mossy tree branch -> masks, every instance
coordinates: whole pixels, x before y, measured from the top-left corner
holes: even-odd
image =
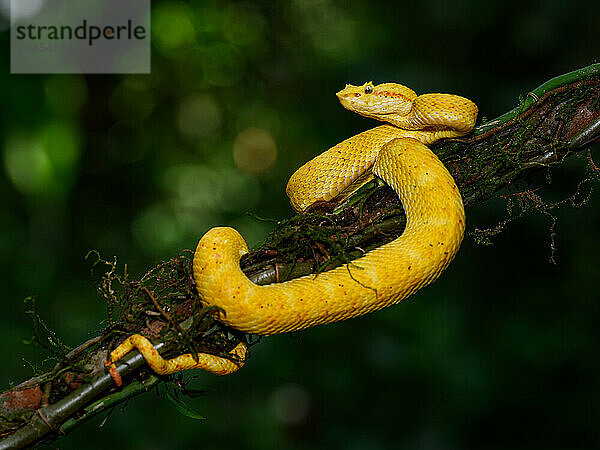
[[[126,273],[117,276],[115,263],[108,263],[98,290],[107,302],[109,325],[101,336],[58,358],[59,362],[55,368],[3,393],[0,398],[0,448],[20,448],[56,438],[96,415],[159,384],[162,379],[140,369],[145,363],[136,351],[120,361],[119,371],[125,378],[125,388],[116,391],[103,365],[107,352],[129,333],[139,332],[155,338],[162,354],[171,355],[187,351],[208,351],[223,355],[245,337],[226,328],[214,318],[214,311],[203,307],[195,291],[191,275],[190,256],[185,253],[152,269],[139,280],[131,280]],[[487,201],[503,188],[514,186],[517,193],[509,199],[523,210],[534,208],[546,213],[558,204],[544,204],[531,189],[529,174],[558,166],[569,156],[585,148],[600,137],[600,63],[555,78],[526,95],[517,107],[496,119],[482,123],[469,137],[441,142],[431,147],[454,175],[467,207]],[[266,284],[332,268],[394,238],[402,232],[405,222],[404,213],[394,193],[375,179],[341,203],[319,205],[310,213],[283,221],[260,248],[245,257],[241,265],[249,277],[259,284]],[[590,158],[590,174],[580,185],[598,177],[600,171]],[[500,228],[477,234],[483,241]],[[566,201],[574,203],[580,199],[570,196]]]

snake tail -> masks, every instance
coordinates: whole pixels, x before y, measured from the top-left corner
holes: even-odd
[[[241,341],[230,353],[230,358],[205,353],[183,354],[169,360],[165,360],[146,337],[138,334],[130,336],[112,352],[105,363],[115,383],[118,387],[122,386],[122,381],[114,363],[135,348],[144,356],[147,363],[154,372],[160,375],[166,375],[190,369],[202,369],[217,375],[225,375],[233,373],[243,366],[247,355],[247,345]]]

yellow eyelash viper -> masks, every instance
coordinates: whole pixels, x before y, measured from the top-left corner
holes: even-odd
[[[425,146],[439,139],[465,135],[473,129],[478,111],[476,105],[466,98],[448,94],[426,94],[418,96],[407,87],[394,83],[375,84],[367,83],[361,86],[348,85],[336,95],[344,107],[361,115],[387,122],[343,141],[305,164],[291,176],[286,190],[294,209],[301,212],[315,202],[332,200],[368,170],[382,179],[398,194],[407,217],[407,225],[402,235],[391,242],[373,250],[350,263],[327,272],[264,286],[253,284],[240,269],[239,260],[249,249],[236,229],[221,227],[210,229],[200,240],[194,256],[193,269],[198,293],[206,304],[217,306],[226,312],[220,320],[231,327],[246,333],[269,335],[299,330],[363,315],[399,302],[438,278],[454,257],[461,243],[465,227],[465,216],[461,196],[453,179],[441,161]],[[113,352],[106,364],[114,368],[113,363],[133,348],[138,348],[154,371],[165,374],[193,368],[200,368],[219,374],[230,373],[240,368],[246,356],[246,344],[239,344],[232,352],[242,363],[235,363],[226,358],[203,354],[197,354],[198,362],[189,353],[165,362],[144,337],[134,334]]]

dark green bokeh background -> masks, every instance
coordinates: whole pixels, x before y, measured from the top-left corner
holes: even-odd
[[[271,226],[246,215],[246,210],[277,219],[291,214],[284,192],[286,179],[304,160],[375,123],[343,111],[333,94],[347,83],[399,81],[420,92],[442,91],[464,95],[479,103],[481,115],[490,118],[513,108],[521,95],[554,76],[596,62],[599,54],[600,3],[596,1],[491,1],[471,0],[403,2],[306,0],[263,2],[152,1],[152,76],[10,76],[8,18],[1,16],[0,196],[0,253],[3,308],[0,317],[0,383],[19,382],[33,374],[22,358],[42,365],[44,353],[22,342],[32,334],[22,298],[36,294],[43,318],[72,347],[95,334],[105,316],[104,303],[96,296],[85,253],[94,248],[107,257],[117,256],[135,275],[184,248],[192,248],[208,227],[225,224],[237,227],[252,245],[263,238]],[[559,210],[557,228],[558,266],[549,265],[549,218],[530,214],[496,239],[493,247],[476,246],[468,236],[455,262],[438,282],[396,307],[352,321],[261,341],[244,370],[225,378],[197,372],[191,386],[208,392],[189,403],[208,419],[198,422],[180,415],[166,399],[149,394],[115,410],[100,429],[100,419],[86,425],[59,443],[60,449],[141,448],[379,449],[390,448],[596,448],[600,446],[600,385],[598,281],[600,199],[595,195],[587,208]],[[572,193],[584,172],[584,159],[577,156],[555,171],[552,184],[538,192],[551,201]],[[501,198],[468,210],[469,227],[493,225],[507,215]]]

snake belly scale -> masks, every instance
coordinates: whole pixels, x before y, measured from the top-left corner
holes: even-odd
[[[286,190],[293,208],[301,212],[315,202],[333,200],[369,169],[397,192],[407,217],[407,225],[401,236],[347,264],[327,272],[263,286],[253,284],[240,269],[239,261],[248,248],[242,236],[233,228],[219,227],[209,230],[199,241],[193,261],[194,276],[198,292],[205,304],[217,306],[226,312],[219,319],[231,327],[246,333],[272,335],[339,321],[363,315],[399,302],[438,278],[457,253],[464,235],[465,215],[461,196],[453,179],[442,163],[427,146],[439,139],[465,135],[473,129],[477,115],[477,105],[465,98],[448,94],[427,94],[418,96],[407,87],[394,83],[375,84],[367,83],[361,86],[348,86],[337,94],[342,106],[364,116],[387,122],[343,141],[305,164],[292,175]],[[219,374],[231,373],[240,367],[247,354],[243,343],[231,352],[242,362],[233,363],[222,357],[201,354],[202,361],[185,354],[166,362],[153,349],[149,341],[133,335],[113,352],[106,364],[114,369],[114,362],[134,347],[140,350],[150,365],[161,373],[170,373],[191,368],[200,368]]]

